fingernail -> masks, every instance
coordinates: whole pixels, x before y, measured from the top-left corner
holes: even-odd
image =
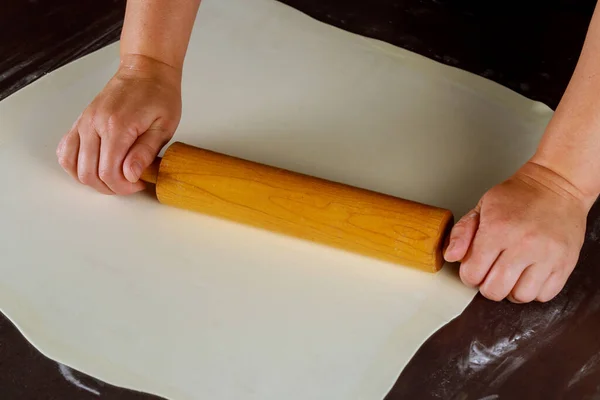
[[[137,162],[133,162],[131,169],[133,173],[133,177],[135,179],[131,182],[133,183],[137,182],[141,176],[142,172],[142,167],[140,163],[136,161]]]

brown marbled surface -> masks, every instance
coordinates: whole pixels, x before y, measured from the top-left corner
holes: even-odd
[[[25,339],[9,319],[0,313],[0,400],[89,400],[101,398],[119,400],[158,400],[160,398],[115,387],[93,378],[46,358]]]

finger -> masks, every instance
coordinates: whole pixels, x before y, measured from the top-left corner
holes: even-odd
[[[114,194],[100,179],[98,173],[100,146],[100,137],[94,132],[88,132],[84,133],[80,132],[80,149],[77,164],[77,175],[80,182],[93,188],[101,193],[108,194]]]
[[[454,262],[462,260],[465,257],[478,228],[480,215],[477,210],[473,210],[464,216],[456,223],[451,232],[448,246],[444,255],[447,262]]]
[[[579,259],[579,253],[574,253],[576,254],[564,258],[563,261],[557,263],[546,281],[542,286],[536,300],[540,302],[546,302],[551,300],[559,294],[563,289],[569,277],[575,268]]]
[[[536,298],[537,301],[542,302],[547,302],[551,300],[557,296],[564,287],[566,283],[568,275],[558,271],[553,271],[549,276],[542,286]]]
[[[61,166],[71,177],[77,181],[79,181],[77,170],[78,158],[80,146],[80,138],[78,132],[74,130],[72,130],[63,137],[57,148],[57,153],[58,161]]]
[[[127,155],[123,167],[123,172],[129,182],[138,182],[143,171],[153,162],[160,151],[166,144],[171,136],[161,129],[155,128],[151,128],[141,136],[137,140]]]
[[[509,300],[516,303],[528,303],[534,301],[537,297],[541,290],[543,285],[547,280],[550,275],[551,271],[547,264],[533,264],[525,269],[516,283],[509,296]]]
[[[459,274],[461,279],[465,285],[472,287],[477,287],[481,285],[492,266],[503,250],[498,243],[502,243],[491,235],[483,232],[480,229],[475,235],[471,246],[460,267]]]
[[[102,140],[100,154],[99,175],[101,180],[114,192],[121,195],[128,195],[143,189],[143,186],[134,184],[126,179],[122,171],[123,163],[128,152],[135,142],[138,136],[137,130],[126,128],[125,124],[113,124],[108,129]]]
[[[506,298],[511,292],[523,272],[529,264],[520,259],[519,256],[507,250],[502,252],[488,273],[480,287],[480,291],[483,296],[494,301],[500,301]]]

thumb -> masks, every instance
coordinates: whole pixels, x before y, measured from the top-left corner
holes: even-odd
[[[477,231],[479,224],[480,218],[481,200],[476,207],[464,216],[456,223],[451,232],[448,246],[446,249],[444,256],[447,262],[456,262],[462,260],[466,255],[470,247],[472,241]]]
[[[139,137],[130,149],[123,163],[123,171],[124,175],[129,182],[134,183],[138,182],[144,170],[146,170],[155,159],[164,145],[168,142],[171,135],[166,134],[166,130],[158,128],[152,127]]]

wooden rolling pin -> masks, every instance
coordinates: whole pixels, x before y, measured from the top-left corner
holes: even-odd
[[[156,196],[161,203],[218,217],[331,246],[341,249],[430,272],[437,272],[443,265],[442,247],[453,222],[453,216],[450,211],[354,187],[248,161],[175,142],[167,149],[163,158],[158,158],[142,175],[141,180],[156,184]]]

